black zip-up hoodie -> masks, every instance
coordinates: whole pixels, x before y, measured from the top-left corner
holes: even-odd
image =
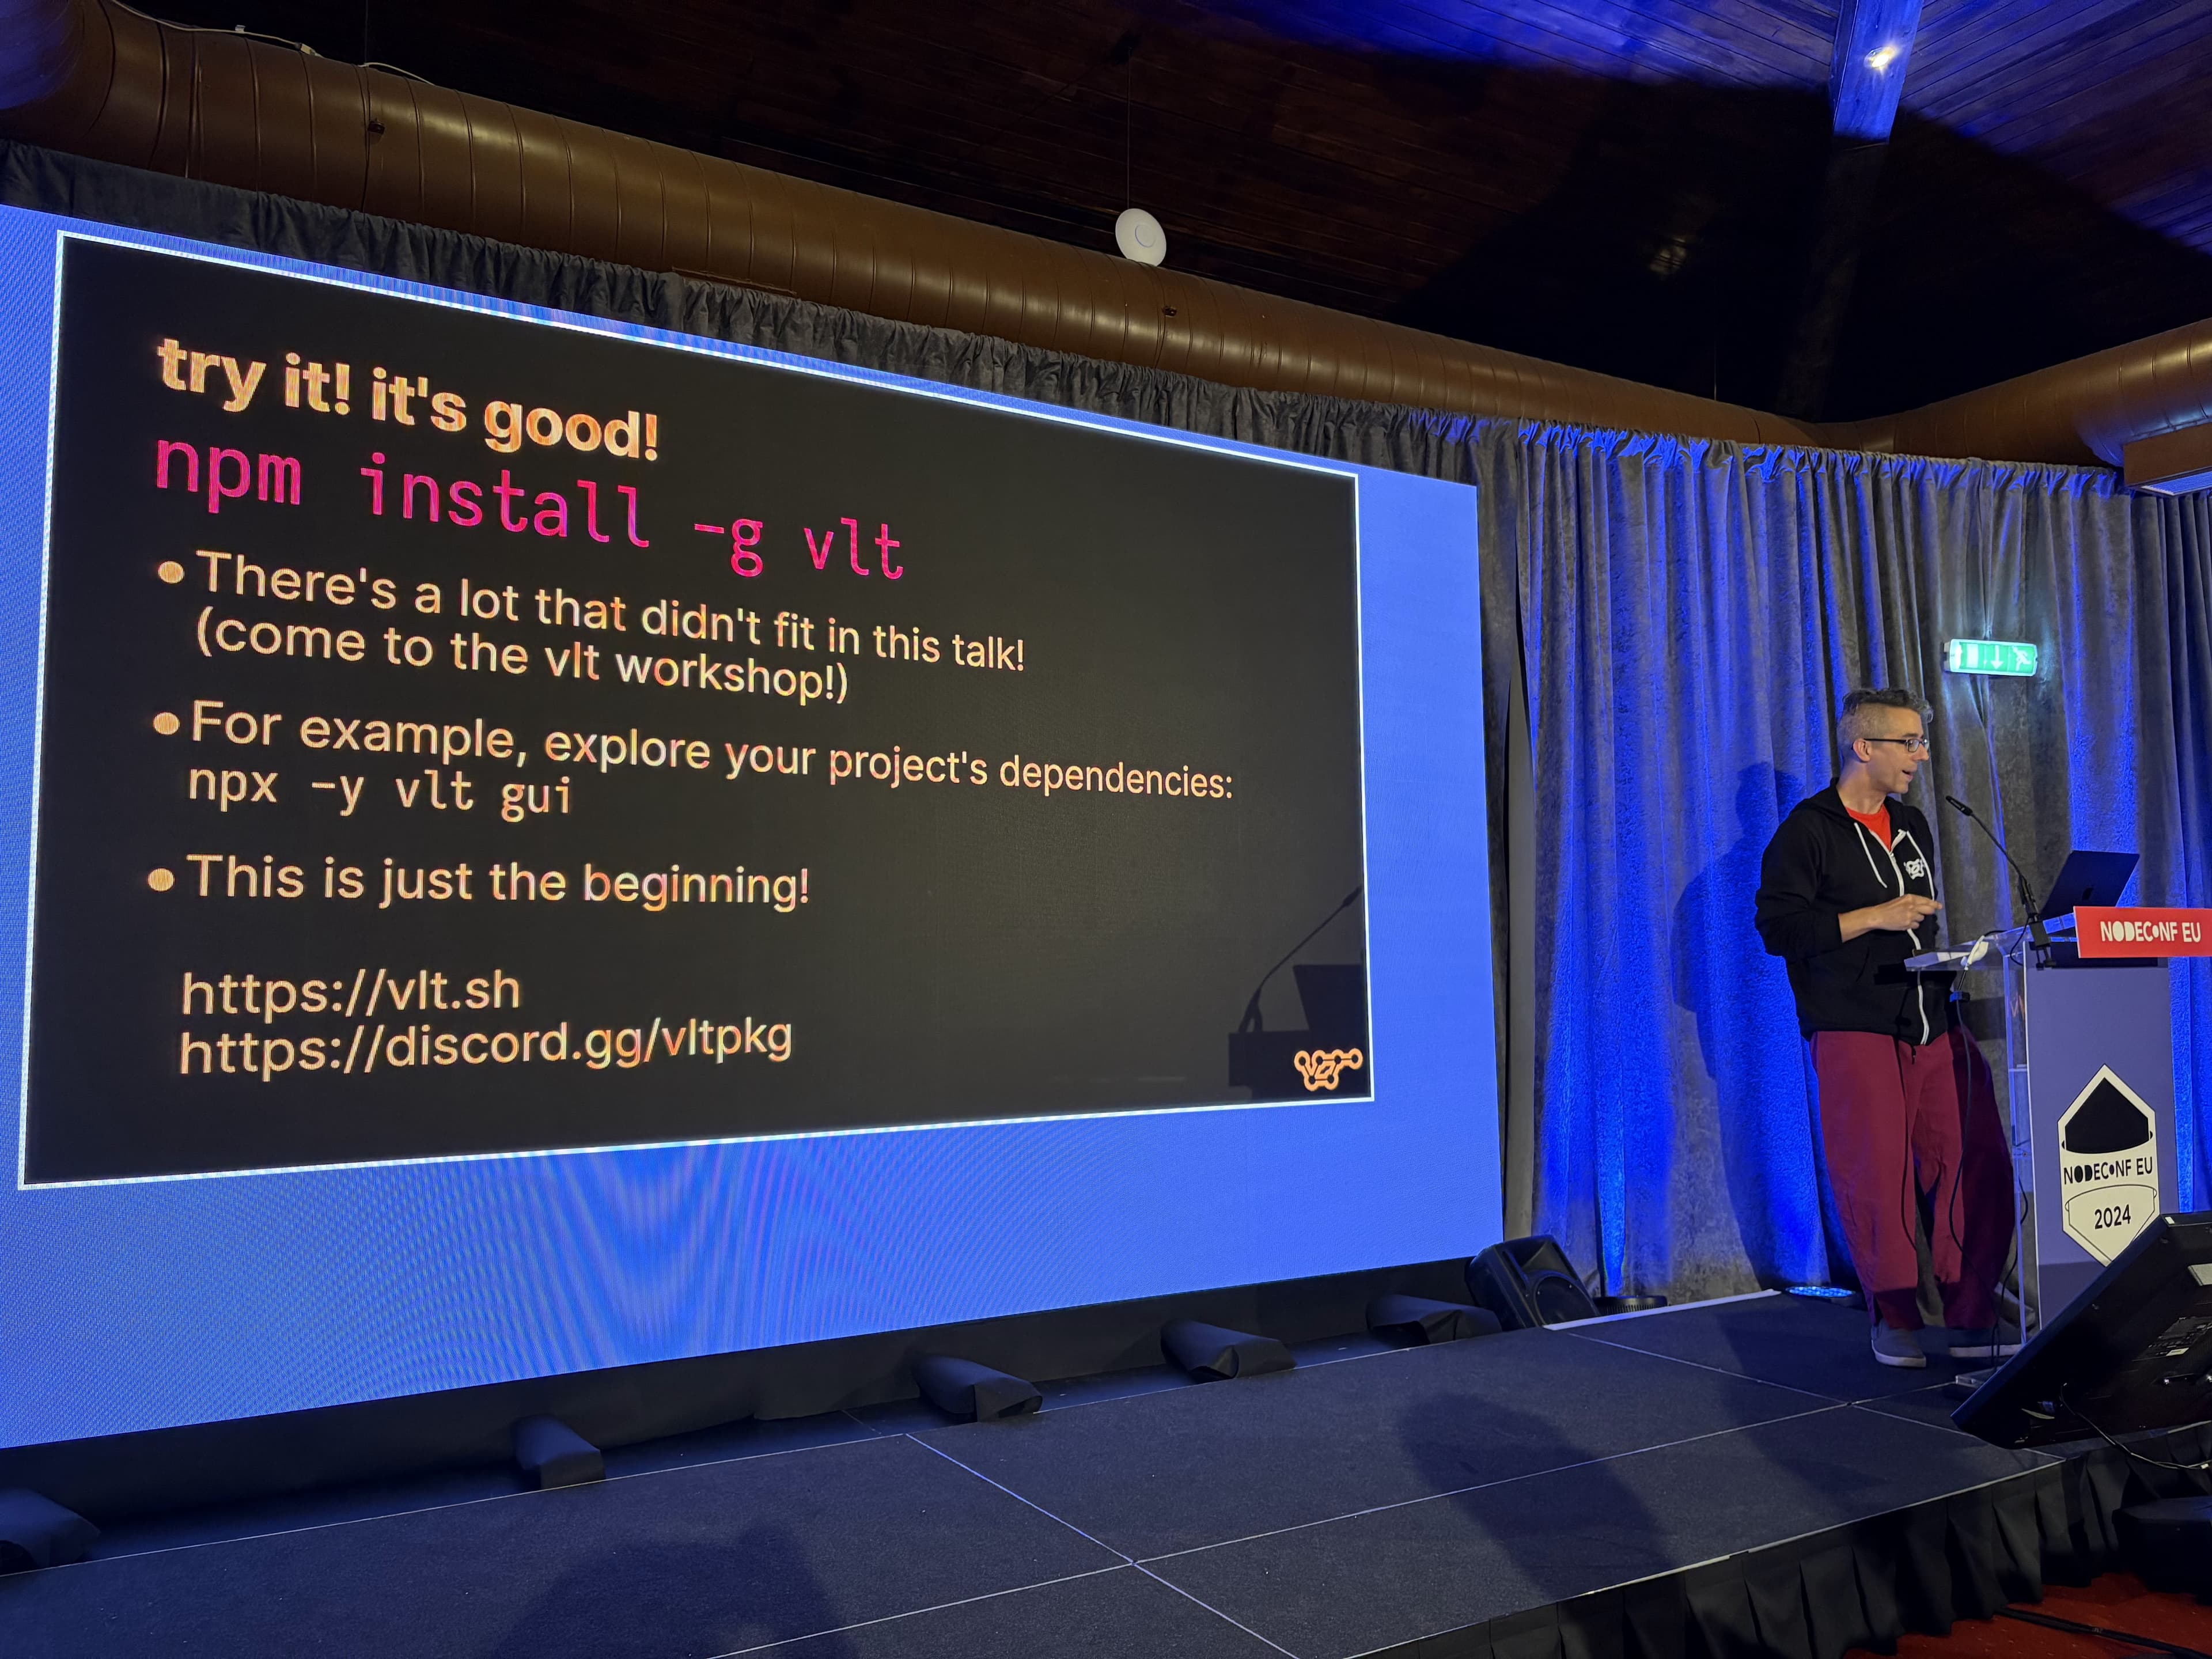
[[[1755,923],[1768,952],[1784,958],[1803,1034],[1835,1030],[1875,1032],[1920,1044],[1934,1041],[1949,1030],[1952,974],[1911,972],[1901,965],[1907,957],[1937,947],[1941,917],[1929,917],[1913,933],[1871,930],[1848,942],[1841,939],[1840,916],[1911,892],[1935,898],[1932,834],[1922,812],[1900,799],[1890,799],[1891,847],[1849,815],[1833,783],[1799,803],[1785,818],[1764,853]]]

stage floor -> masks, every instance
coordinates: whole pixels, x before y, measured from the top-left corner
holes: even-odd
[[[1304,1354],[1296,1372],[1200,1387],[1149,1371],[1054,1387],[1036,1418],[952,1426],[917,1406],[739,1428],[611,1454],[606,1483],[540,1493],[497,1492],[500,1474],[255,1507],[113,1529],[86,1564],[0,1578],[0,1650],[15,1659],[125,1654],[550,1659],[705,1659],[769,1648],[791,1658],[1111,1656],[1335,1659],[1408,1647],[1443,1654],[1470,1626],[2029,1476],[2049,1459],[1990,1448],[1949,1428],[1947,1359],[1913,1373],[1875,1365],[1857,1310],[1772,1295],[1407,1351],[1351,1341]]]

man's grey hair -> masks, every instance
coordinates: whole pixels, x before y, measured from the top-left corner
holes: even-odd
[[[1837,725],[1839,756],[1849,752],[1856,740],[1875,734],[1870,729],[1874,722],[1865,718],[1865,711],[1876,708],[1893,708],[1916,713],[1925,724],[1932,716],[1932,708],[1915,693],[1905,689],[1855,689],[1844,696]]]

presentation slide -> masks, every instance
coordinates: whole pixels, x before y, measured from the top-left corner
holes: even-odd
[[[1451,1255],[1497,1236],[1498,1162],[1473,491],[871,373],[13,210],[0,210],[0,962],[20,1098],[0,1220],[0,1444],[21,1444]]]
[[[1363,874],[1355,486],[1350,478],[726,362],[150,251],[72,240],[63,250],[26,1170],[32,1182],[260,1169],[1214,1103],[1229,1098],[1225,1040],[1259,972]],[[1384,1060],[1364,1053],[1345,1091],[1367,1095]]]

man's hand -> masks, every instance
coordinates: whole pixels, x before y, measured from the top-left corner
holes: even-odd
[[[1907,893],[1878,905],[1843,914],[1839,919],[1841,939],[1844,943],[1872,931],[1905,932],[1916,928],[1923,920],[1938,913],[1942,908],[1939,902],[1920,895]]]

